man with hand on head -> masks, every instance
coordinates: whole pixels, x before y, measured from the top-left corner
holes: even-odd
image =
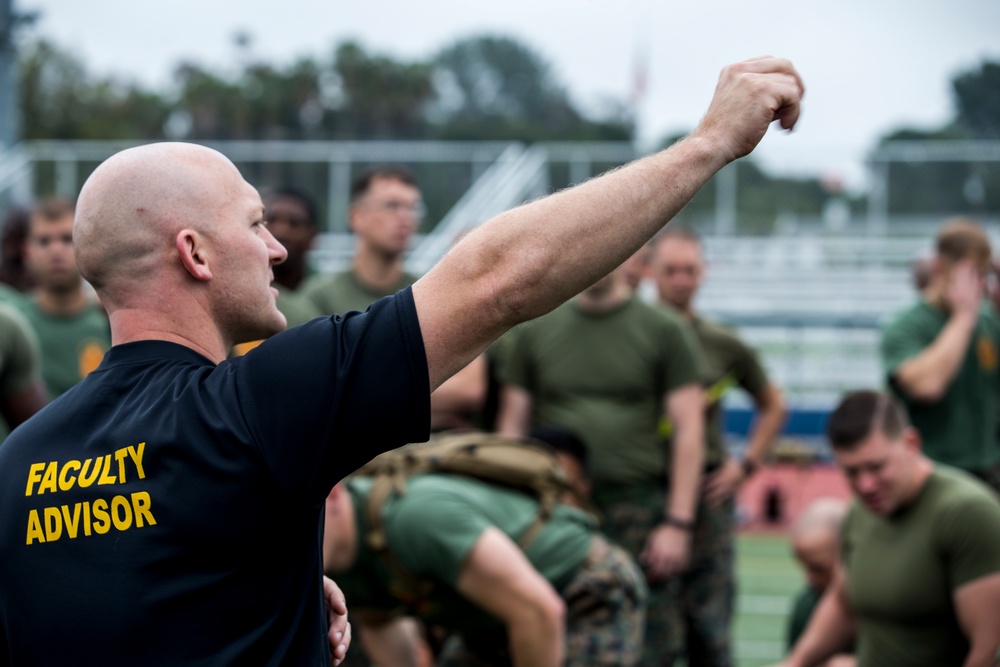
[[[956,219],[945,223],[937,234],[935,255],[931,261],[929,281],[921,292],[920,301],[896,316],[883,331],[881,354],[887,382],[894,393],[901,399],[922,439],[925,453],[933,460],[960,468],[975,475],[1000,493],[1000,448],[997,441],[997,418],[1000,399],[1000,315],[986,296],[985,278],[992,270],[990,241],[982,226],[970,220]]]
[[[716,171],[754,149],[773,120],[790,129],[798,118],[803,84],[788,60],[764,57],[726,67],[704,119],[690,137],[671,148],[573,188],[501,214],[469,234],[416,284],[361,311],[323,318],[289,329],[275,302],[272,268],[286,256],[264,223],[261,198],[229,160],[207,147],[166,143],[128,149],[108,159],[91,174],[80,193],[73,235],[79,270],[93,285],[110,315],[114,346],[87,379],[13,432],[0,452],[0,649],[8,663],[135,665],[315,664],[329,659],[328,626],[322,589],[321,520],[326,497],[339,480],[387,448],[428,438],[430,393],[510,327],[551,310],[623,262],[676,213]],[[227,360],[233,344],[267,337],[251,354]],[[60,633],[53,641],[51,600],[59,600]]]

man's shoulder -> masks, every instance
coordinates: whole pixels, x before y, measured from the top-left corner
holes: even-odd
[[[1000,501],[993,490],[980,480],[966,471],[936,462],[929,481],[934,484],[933,506],[936,510],[950,515],[954,513],[961,514],[963,510],[971,506],[980,506],[994,508],[1000,517]]]
[[[945,319],[944,315],[922,299],[888,317],[883,329],[883,334],[897,333],[919,327],[938,327],[943,326]]]
[[[692,331],[690,324],[679,311],[667,304],[650,304],[637,297],[633,297],[629,305],[629,311],[633,318],[642,320],[662,330],[675,331]]]
[[[748,347],[739,336],[735,329],[721,322],[714,321],[699,318],[694,325],[694,329],[699,339],[704,342],[717,346],[729,348],[744,349]]]
[[[318,291],[322,291],[350,283],[353,276],[351,268],[347,268],[333,273],[325,273],[312,275],[295,291],[299,294],[306,296],[312,295]]]

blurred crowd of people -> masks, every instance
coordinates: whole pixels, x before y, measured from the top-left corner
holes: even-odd
[[[432,431],[496,432],[512,440],[547,443],[556,453],[578,501],[563,500],[527,546],[519,541],[539,511],[531,494],[478,479],[438,473],[420,474],[403,493],[375,504],[363,477],[339,483],[327,499],[324,568],[344,588],[356,636],[346,664],[529,665],[564,645],[567,664],[733,666],[732,624],[736,592],[734,500],[741,486],[765,464],[787,416],[786,402],[756,353],[735,331],[698,314],[695,301],[708,269],[701,240],[692,230],[669,226],[621,267],[551,313],[514,329],[431,394]],[[915,264],[914,279],[921,297],[885,327],[881,347],[885,387],[848,395],[832,414],[828,428],[834,454],[855,493],[853,505],[826,499],[806,511],[791,528],[791,543],[809,584],[795,601],[789,629],[789,665],[989,664],[1000,640],[1000,328],[996,274],[987,232],[972,220],[952,220],[940,227],[933,256]],[[112,343],[106,315],[76,266],[73,250],[73,201],[54,197],[8,213],[0,239],[0,413],[12,429],[96,368]],[[288,187],[264,193],[265,221],[288,257],[273,267],[278,307],[292,327],[324,315],[361,309],[416,282],[403,260],[425,212],[418,183],[405,167],[381,166],[365,172],[353,184],[348,215],[357,248],[350,265],[334,275],[316,275],[308,261],[319,230],[316,205],[307,193]],[[747,393],[756,413],[742,458],[732,457],[723,440],[722,413],[725,397],[734,389]],[[368,544],[374,510],[384,524],[384,545]],[[655,284],[657,303],[647,303],[636,291],[641,280]],[[245,341],[232,354],[251,354],[260,341]]]

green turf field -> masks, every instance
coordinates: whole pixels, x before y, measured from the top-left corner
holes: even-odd
[[[790,552],[785,536],[741,535],[737,542],[738,597],[734,632],[736,664],[740,667],[754,667],[770,664],[784,657],[785,625],[792,598],[803,584],[803,577]]]

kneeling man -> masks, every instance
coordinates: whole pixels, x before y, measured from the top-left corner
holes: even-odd
[[[844,523],[840,564],[806,630],[787,661],[787,665],[817,665],[856,639],[858,667],[905,665],[912,667],[968,667],[993,665],[1000,642],[1000,502],[989,488],[965,472],[932,462],[921,453],[919,437],[895,399],[879,392],[865,391],[849,394],[830,416],[827,432],[836,458],[857,497]]]
[[[324,553],[325,570],[341,585],[368,656],[381,667],[408,665],[415,654],[404,613],[461,637],[461,656],[449,655],[449,664],[526,665],[635,665],[642,645],[646,591],[642,574],[629,555],[600,535],[593,516],[567,504],[558,504],[523,549],[519,545],[539,517],[539,503],[526,492],[454,473],[425,473],[406,479],[405,493],[395,493],[376,508],[388,553],[375,552],[367,539],[372,529],[371,477],[356,476],[336,486],[327,501]]]

